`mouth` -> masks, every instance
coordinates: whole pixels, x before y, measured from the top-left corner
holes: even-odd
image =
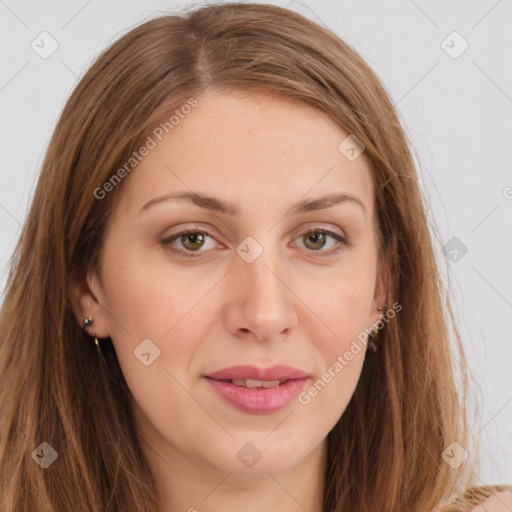
[[[291,403],[296,396],[300,393],[309,377],[307,373],[288,366],[277,366],[263,370],[253,366],[238,366],[226,369],[203,376],[223,401],[238,410],[249,413],[258,414],[272,413],[282,409]]]
[[[218,381],[222,382],[226,382],[231,383],[237,386],[248,388],[264,388],[269,389],[274,388],[288,381],[287,379],[268,380],[246,379],[226,379]]]

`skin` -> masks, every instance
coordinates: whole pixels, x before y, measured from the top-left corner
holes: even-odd
[[[233,365],[250,364],[264,368],[283,363],[310,374],[305,391],[348,349],[357,335],[379,321],[385,294],[385,277],[378,260],[372,173],[364,155],[350,162],[337,148],[347,134],[323,113],[303,104],[265,95],[221,94],[216,92],[198,97],[198,104],[139,164],[122,184],[108,226],[100,264],[100,277],[92,271],[72,289],[72,299],[78,321],[92,314],[95,323],[87,330],[100,338],[111,337],[125,378],[133,395],[136,426],[146,456],[157,480],[163,511],[235,511],[242,505],[245,511],[321,511],[326,461],[326,436],[340,418],[355,390],[366,354],[365,345],[343,369],[306,406],[296,400],[278,412],[259,414],[244,413],[227,404],[202,376]],[[234,202],[242,210],[235,217],[203,208],[185,200],[163,201],[140,210],[152,198],[177,191],[194,191]],[[352,201],[297,215],[287,215],[293,203],[335,192],[345,192],[357,197],[365,208]],[[180,237],[169,244],[176,249],[200,254],[195,258],[175,254],[160,242],[188,226],[213,237],[184,246]],[[250,235],[264,250],[251,264],[238,255],[236,247]],[[133,354],[143,339],[150,339],[161,352],[148,367]],[[247,468],[236,455],[248,441],[256,445],[262,459]],[[327,236],[324,245],[306,233],[313,228],[328,229],[348,239],[348,247]]]

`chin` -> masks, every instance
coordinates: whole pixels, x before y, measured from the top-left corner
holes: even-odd
[[[273,475],[286,472],[299,464],[309,454],[305,451],[305,442],[285,445],[281,438],[279,444],[271,442],[263,436],[259,438],[249,435],[241,438],[231,439],[229,444],[222,453],[210,454],[209,459],[222,473],[231,473],[231,477],[243,480],[251,480],[268,478],[268,473]]]

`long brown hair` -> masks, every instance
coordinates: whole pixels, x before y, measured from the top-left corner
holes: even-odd
[[[97,264],[107,221],[122,182],[100,200],[94,192],[110,179],[140,146],[157,122],[208,89],[222,92],[251,91],[294,99],[327,113],[336,124],[362,142],[373,173],[380,238],[380,257],[389,263],[387,306],[399,301],[403,309],[378,335],[379,352],[368,354],[353,399],[328,437],[328,461],[323,511],[429,511],[467,486],[468,462],[454,468],[443,459],[443,451],[454,441],[468,448],[466,411],[468,376],[460,339],[434,256],[433,241],[408,141],[384,86],[356,51],[334,34],[297,13],[274,6],[255,4],[226,4],[201,7],[182,15],[164,15],[137,26],[104,51],[81,79],[62,112],[47,151],[31,207],[14,254],[0,319],[0,509],[5,512],[22,512],[86,510],[107,512],[156,511],[158,506],[155,483],[143,455],[132,421],[129,392],[110,340],[102,340],[103,357],[98,357],[94,344],[77,323],[70,304],[69,285]],[[44,441],[57,451],[58,459],[45,470],[33,461],[32,453]]]

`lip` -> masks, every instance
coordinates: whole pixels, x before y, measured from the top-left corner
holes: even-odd
[[[240,379],[271,380],[283,380],[300,379],[308,377],[308,374],[292,367],[284,365],[280,365],[264,369],[261,369],[255,366],[245,365],[238,366],[235,366],[211,373],[205,376],[217,380]]]
[[[241,411],[256,414],[262,414],[275,412],[290,404],[301,391],[309,377],[307,373],[288,366],[281,365],[265,369],[261,369],[254,366],[237,366],[224,369],[204,376],[206,380],[223,399],[232,406]],[[248,388],[236,385],[231,382],[224,382],[228,379],[282,380],[287,380],[275,388]]]

